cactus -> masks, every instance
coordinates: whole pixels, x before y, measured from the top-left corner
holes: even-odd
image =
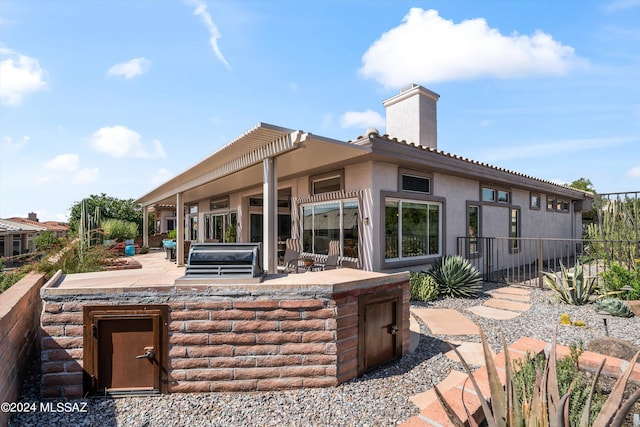
[[[571,325],[572,323],[570,317],[567,313],[562,313],[560,317],[560,324],[563,325]]]
[[[596,311],[606,312],[614,316],[621,317],[632,317],[633,313],[630,308],[628,304],[619,299],[615,298],[604,298],[596,301],[595,307]]]

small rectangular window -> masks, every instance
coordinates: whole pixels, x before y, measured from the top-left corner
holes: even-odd
[[[229,208],[229,199],[227,198],[221,198],[223,199],[210,200],[210,210],[226,209]]]
[[[551,197],[552,196],[547,196],[547,210],[555,210],[555,198]]]
[[[189,213],[192,214],[197,214],[198,212],[198,205],[196,204],[194,204],[189,206]]]
[[[499,190],[498,193],[498,202],[503,203],[509,203],[510,199],[509,194],[510,196],[510,193],[506,191],[503,191]]]
[[[341,176],[336,176],[327,178],[314,180],[312,183],[312,188],[313,194],[319,194],[338,191],[342,190],[341,180]]]
[[[569,202],[565,201],[562,201],[562,211],[565,212],[569,212],[570,209]]]
[[[467,233],[469,238],[468,241],[468,252],[471,254],[476,254],[479,252],[478,247],[479,225],[479,212],[480,208],[476,205],[468,205],[468,228]]]
[[[428,178],[410,175],[402,174],[402,190],[407,191],[426,193],[429,194],[430,192],[430,179]]]
[[[558,211],[562,211],[562,202],[561,200],[557,200],[556,203],[556,210]]]
[[[519,240],[520,234],[519,236],[520,224],[520,214],[519,209],[512,209],[511,212],[510,235],[513,239],[511,242],[511,247],[512,251],[517,251],[519,248]]]
[[[496,201],[495,194],[495,190],[488,188],[482,188],[482,199],[483,201],[494,202]]]
[[[530,207],[533,209],[540,209],[540,196],[535,194],[532,194],[531,196],[531,200]]]

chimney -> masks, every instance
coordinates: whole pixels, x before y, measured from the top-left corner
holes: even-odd
[[[37,215],[38,214],[34,212],[30,212],[29,214],[28,212],[28,219],[32,221],[39,222]]]
[[[417,84],[411,84],[402,88],[399,94],[384,101],[383,104],[386,109],[386,132],[390,137],[417,143],[421,145],[437,149],[437,110],[436,106],[439,95]]]

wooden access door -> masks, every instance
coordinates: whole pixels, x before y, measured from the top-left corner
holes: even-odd
[[[361,297],[359,303],[360,324],[359,329],[359,375],[363,373],[401,356],[402,335],[401,314],[401,293],[394,292],[384,294]]]
[[[166,332],[163,313],[158,310],[139,310],[129,307],[124,309],[92,310],[85,317],[89,337],[85,337],[85,355],[87,378],[86,384],[90,393],[102,395],[133,394],[155,394],[163,391],[162,377],[165,355]]]

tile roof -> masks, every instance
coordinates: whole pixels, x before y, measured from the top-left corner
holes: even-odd
[[[11,220],[4,219],[0,219],[0,231],[9,232],[23,231],[30,232],[34,232],[47,230],[44,227],[27,224]]]
[[[431,147],[425,146],[415,142],[409,142],[405,140],[399,140],[395,137],[391,137],[387,134],[382,135],[373,135],[378,138],[390,142],[419,149],[449,158],[463,161],[467,163],[502,172],[533,180],[539,182],[582,193],[586,195],[593,196],[593,193],[588,192],[570,187],[566,185],[559,184],[555,182],[528,175],[515,171],[478,161],[444,151]],[[356,140],[357,141],[367,137],[364,136],[359,136]]]
[[[12,218],[7,219],[14,222],[28,225],[36,227],[40,227],[45,230],[54,231],[68,231],[68,225],[59,222],[53,221],[47,221],[43,222],[35,221],[29,219],[16,217],[12,217]]]

